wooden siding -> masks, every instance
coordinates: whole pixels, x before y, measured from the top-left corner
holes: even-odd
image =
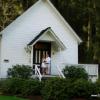
[[[66,47],[67,49],[59,52],[59,48],[55,49],[55,47],[53,46],[51,47],[52,51],[51,50],[52,64],[52,70],[60,61],[72,64],[78,64],[78,44],[77,40],[71,33],[71,32],[62,21],[57,14],[54,13],[52,8],[46,2],[42,2],[42,0],[41,0],[38,2],[27,11],[18,18],[12,23],[3,31],[2,30],[3,36],[2,34],[1,52],[2,56],[1,54],[2,77],[6,77],[6,73],[7,69],[13,65],[18,64],[22,64],[31,65],[32,63],[30,62],[31,54],[27,53],[24,48],[25,48],[30,41],[42,30],[48,27],[51,27],[52,29],[59,38],[63,43]],[[4,59],[8,59],[9,61],[7,64],[6,62],[5,64]],[[55,71],[57,70],[53,70],[53,73],[57,72]],[[60,60],[61,58],[62,55],[62,60]]]

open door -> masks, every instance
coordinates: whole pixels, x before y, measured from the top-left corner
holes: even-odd
[[[42,72],[41,64],[42,62],[42,58],[44,54],[46,56],[47,52],[48,53],[50,57],[51,55],[51,43],[49,42],[37,42],[33,47],[33,64],[38,64],[39,66],[40,72]],[[33,67],[34,69],[34,66]]]

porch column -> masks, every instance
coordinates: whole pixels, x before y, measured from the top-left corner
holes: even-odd
[[[31,54],[31,65],[33,68],[33,47],[32,45]]]

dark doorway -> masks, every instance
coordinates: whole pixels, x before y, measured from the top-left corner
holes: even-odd
[[[43,55],[47,56],[45,55],[48,53],[50,57],[51,55],[51,43],[49,42],[37,42],[33,47],[33,64],[37,64],[41,66],[39,67],[40,69],[40,73],[42,71],[41,67],[42,59]],[[34,69],[34,66],[33,67]]]

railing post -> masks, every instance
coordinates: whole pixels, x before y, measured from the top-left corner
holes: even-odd
[[[57,69],[60,77],[65,78],[65,77],[60,68],[59,67],[58,65],[57,68]]]
[[[39,66],[35,64],[35,76],[36,74],[39,79],[41,82],[42,76],[38,67]]]
[[[37,74],[37,70],[36,69],[37,65],[35,63],[35,76]]]

